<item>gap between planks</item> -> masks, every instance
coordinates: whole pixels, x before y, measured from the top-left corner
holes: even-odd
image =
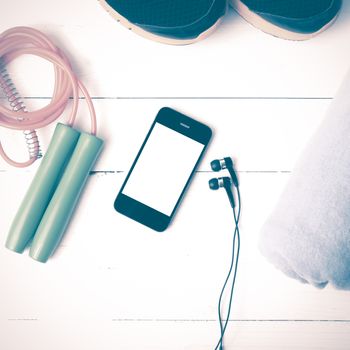
[[[256,322],[263,323],[279,322],[294,323],[303,323],[307,322],[314,323],[350,323],[350,318],[349,320],[333,319],[335,320],[330,319],[324,320],[326,319],[229,319],[229,322],[236,323],[242,322],[243,323],[252,323]],[[139,319],[112,319],[113,322],[196,322],[200,323],[213,322],[217,322],[217,319],[145,319],[141,318]],[[227,321],[224,318],[223,321]]]
[[[278,322],[283,323],[349,323],[350,325],[350,320],[332,319],[296,319],[229,319],[229,323],[274,323]],[[147,319],[143,318],[137,319],[124,319],[111,319],[112,322],[152,322],[175,323],[216,323],[218,319]],[[9,318],[6,320],[12,322],[17,321],[19,322],[24,321],[40,321],[40,318]],[[223,321],[227,321],[224,318]]]
[[[260,97],[255,96],[251,97],[247,96],[226,96],[222,97],[218,96],[180,96],[176,97],[172,96],[104,96],[92,96],[91,98],[94,100],[332,100],[333,97],[275,97],[264,96]],[[21,97],[22,99],[33,100],[50,100],[53,98],[49,96],[28,96],[26,97]],[[80,100],[84,100],[86,97],[79,97]],[[0,99],[6,99],[6,97],[0,97]],[[70,99],[74,99],[71,96]]]

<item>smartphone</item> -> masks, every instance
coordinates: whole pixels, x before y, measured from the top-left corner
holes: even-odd
[[[170,108],[164,107],[158,113],[138,153],[114,203],[115,210],[140,223],[160,232],[164,231],[169,225],[191,180],[212,136],[212,132],[209,127]]]

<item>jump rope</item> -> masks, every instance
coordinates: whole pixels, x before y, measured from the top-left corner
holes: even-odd
[[[60,242],[72,215],[90,171],[102,148],[103,141],[96,137],[96,115],[90,95],[84,86],[74,73],[67,57],[47,36],[35,29],[26,27],[16,27],[3,32],[0,36],[0,52],[1,64],[0,85],[10,105],[11,110],[0,104],[0,126],[17,130],[24,130],[30,155],[29,159],[24,162],[16,161],[7,156],[0,142],[0,154],[6,162],[13,166],[24,167],[31,165],[41,155],[39,142],[35,129],[47,126],[63,114],[72,95],[72,108],[66,125],[58,123],[46,153],[14,219],[7,238],[6,247],[21,254],[32,240],[29,255],[40,262],[46,262],[53,253]],[[6,69],[6,65],[21,55],[32,55],[40,57],[51,62],[54,67],[55,79],[53,95],[50,104],[36,111],[27,111]],[[91,121],[91,134],[81,132],[73,128],[77,113],[79,102],[79,91],[83,94],[89,110]]]
[[[0,105],[0,125],[9,129],[36,131],[32,129],[44,127],[53,122],[62,115],[72,94],[73,98],[73,105],[67,125],[72,127],[76,119],[79,101],[79,89],[84,96],[89,109],[91,120],[91,134],[96,136],[96,116],[93,104],[89,93],[73,71],[69,61],[65,54],[57,47],[52,42],[48,37],[41,32],[35,29],[26,27],[16,27],[3,32],[0,36],[0,64],[1,70],[0,81],[0,85],[9,101],[12,110]],[[54,65],[55,77],[55,82],[53,95],[50,103],[45,107],[37,111],[31,112],[27,112],[23,102],[20,97],[11,79],[6,71],[6,65],[21,55],[33,55],[38,56],[49,61]],[[37,147],[31,153],[31,158],[27,161],[22,163],[12,160],[5,152],[0,141],[0,155],[11,165],[18,167],[25,167],[30,165],[38,158],[39,148],[37,141],[37,136],[33,136],[33,141]]]
[[[72,95],[72,108],[66,125],[58,123],[47,151],[11,226],[6,243],[6,247],[21,254],[32,240],[29,256],[39,261],[46,262],[53,253],[61,240],[76,205],[89,173],[103,146],[103,141],[96,137],[96,115],[92,100],[85,87],[75,74],[67,57],[46,35],[36,29],[25,27],[15,27],[0,34],[0,85],[9,103],[11,110],[0,104],[0,126],[17,130],[23,130],[29,153],[29,159],[24,162],[15,161],[6,154],[0,141],[0,154],[5,161],[14,167],[26,167],[34,163],[42,155],[36,129],[42,128],[53,122],[63,114]],[[220,338],[214,350],[223,349],[223,341],[230,315],[237,272],[240,249],[240,240],[239,223],[241,211],[241,201],[238,181],[231,158],[216,160],[211,163],[212,170],[217,171],[227,168],[232,176],[209,180],[210,189],[225,188],[232,208],[235,227],[232,244],[232,256],[229,270],[220,294],[218,305],[218,313],[220,328]],[[22,55],[34,55],[50,61],[54,67],[55,79],[53,95],[50,104],[37,111],[28,111],[8,73],[6,67],[10,62]],[[83,94],[89,110],[91,121],[91,134],[83,133],[73,128],[79,104],[79,91]],[[233,273],[229,295],[229,302],[225,322],[222,316],[222,300],[232,274]],[[236,208],[232,186],[237,194],[238,208]]]

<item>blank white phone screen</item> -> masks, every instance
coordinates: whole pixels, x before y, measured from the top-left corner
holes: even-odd
[[[159,123],[156,123],[122,192],[124,194],[168,216],[170,216],[181,194],[205,145],[196,141]]]

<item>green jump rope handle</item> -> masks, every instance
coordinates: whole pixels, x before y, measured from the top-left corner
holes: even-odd
[[[53,253],[60,242],[74,210],[91,169],[102,148],[103,142],[101,139],[89,134],[81,133],[75,149],[68,163],[55,192],[44,214],[34,237],[31,247],[29,255],[34,259],[41,262],[46,262]]]
[[[47,151],[27,192],[15,217],[9,232],[6,243],[7,248],[16,252],[22,253],[27,245],[34,235],[51,198],[57,186],[68,159],[71,157],[79,138],[80,134],[79,132],[65,125],[59,123],[56,127],[50,144]]]

